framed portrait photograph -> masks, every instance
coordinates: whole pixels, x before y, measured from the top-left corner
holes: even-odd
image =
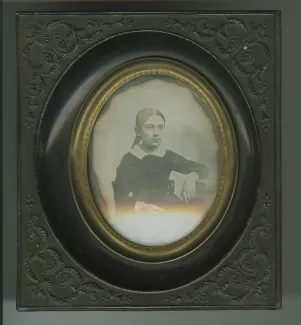
[[[224,309],[279,309],[281,304],[281,259],[280,96],[280,18],[278,12],[157,12],[148,11],[140,12],[73,13],[21,13],[17,16],[18,28],[18,124],[19,128],[18,193],[18,310],[137,310]]]
[[[74,194],[85,220],[98,235],[100,240],[105,237],[112,239],[124,250],[133,257],[144,260],[159,260],[177,257],[202,243],[218,225],[224,216],[234,191],[237,169],[236,143],[233,127],[221,100],[207,82],[188,68],[171,60],[156,58],[148,58],[134,61],[119,68],[98,85],[85,101],[74,128],[69,161]]]

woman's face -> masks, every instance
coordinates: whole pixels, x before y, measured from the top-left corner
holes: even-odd
[[[142,141],[144,145],[150,148],[155,148],[159,146],[162,140],[162,134],[164,130],[165,126],[164,120],[159,116],[155,115],[150,117],[146,120],[146,121],[141,127],[139,131],[139,134]]]

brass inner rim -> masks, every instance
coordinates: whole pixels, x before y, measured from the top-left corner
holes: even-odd
[[[204,243],[215,231],[225,216],[232,199],[236,183],[237,173],[237,152],[234,129],[225,107],[216,92],[203,77],[179,63],[169,60],[157,58],[132,61],[116,69],[102,80],[91,92],[82,106],[76,120],[72,133],[69,150],[69,173],[74,199],[84,221],[90,230],[101,243],[126,258],[141,262],[154,263],[160,263],[176,259],[188,254]],[[183,238],[169,244],[160,246],[147,246],[134,243],[126,239],[113,230],[95,204],[89,183],[88,170],[88,154],[90,139],[94,125],[100,111],[109,98],[121,87],[132,80],[147,75],[163,75],[175,78],[181,81],[206,101],[217,124],[220,139],[221,161],[221,175],[215,199],[205,217],[195,229]]]

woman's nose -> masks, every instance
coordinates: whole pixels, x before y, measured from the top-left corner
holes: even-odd
[[[154,129],[153,134],[154,136],[158,136],[160,131],[158,130],[160,129]]]

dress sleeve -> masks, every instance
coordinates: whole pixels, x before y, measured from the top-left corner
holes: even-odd
[[[135,178],[134,170],[133,166],[134,162],[130,158],[129,156],[125,155],[122,159],[116,171],[116,177],[114,183],[113,181],[113,186],[115,205],[120,207],[125,206],[133,206],[135,203],[134,198],[134,194],[136,191],[134,182]]]
[[[177,172],[184,174],[188,174],[194,172],[199,176],[199,179],[203,179],[207,177],[208,175],[208,168],[203,164],[192,161],[185,158],[178,154],[171,151],[170,152],[170,158],[172,169]]]

